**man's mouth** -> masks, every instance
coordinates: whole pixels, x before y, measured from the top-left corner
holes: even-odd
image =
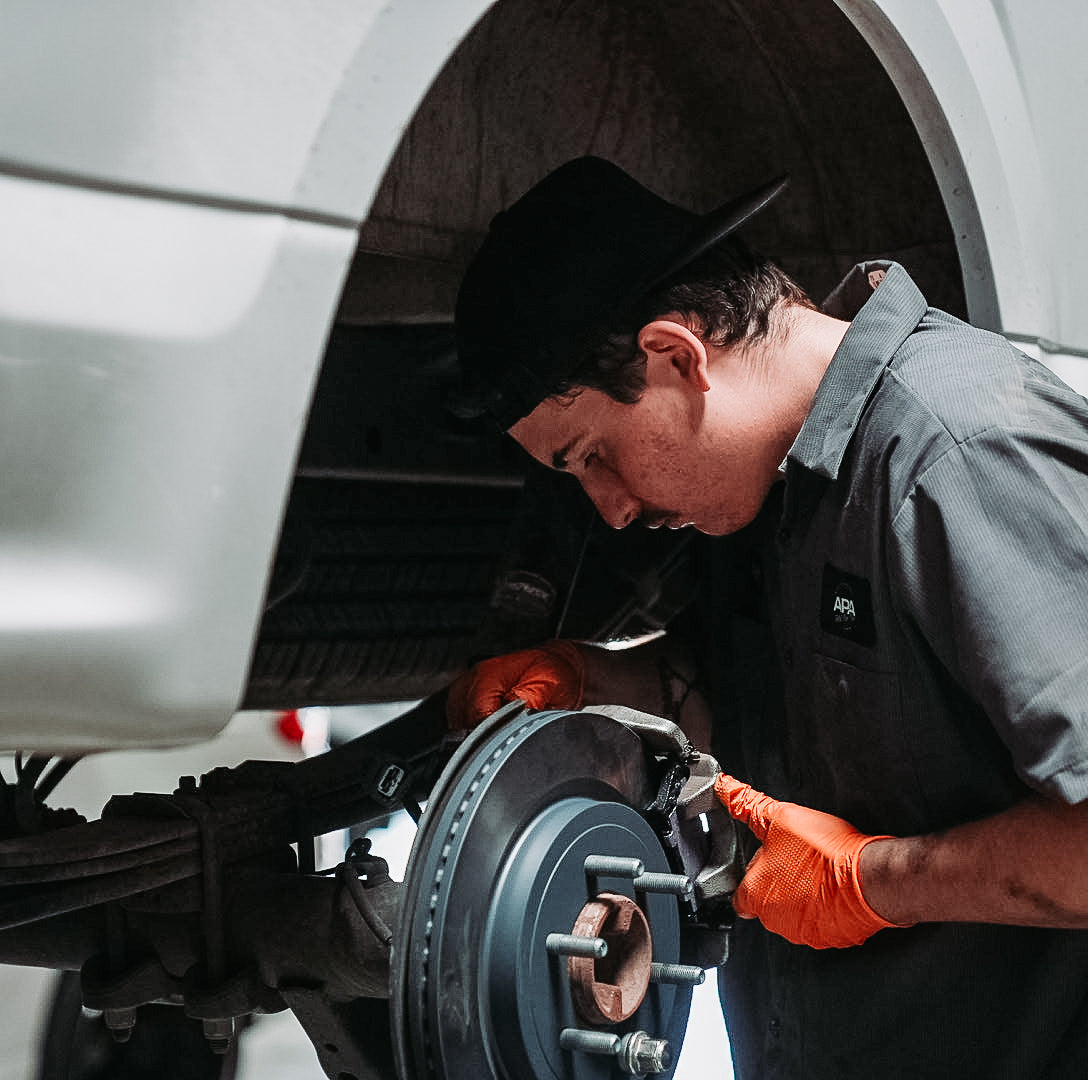
[[[646,527],[652,529],[658,529],[664,526],[672,530],[680,529],[689,526],[693,523],[686,520],[678,513],[656,511],[649,513],[643,513],[640,517],[640,522]]]

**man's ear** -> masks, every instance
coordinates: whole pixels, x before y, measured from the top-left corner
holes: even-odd
[[[646,355],[648,364],[655,358],[668,363],[702,392],[710,390],[708,367],[709,360],[705,344],[685,326],[670,319],[661,318],[642,326],[638,336],[638,346]]]

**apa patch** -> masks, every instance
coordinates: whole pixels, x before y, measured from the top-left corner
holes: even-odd
[[[830,564],[826,564],[823,572],[820,611],[820,624],[825,631],[866,646],[874,646],[876,639],[875,625],[872,610],[871,587],[867,580],[839,569]]]

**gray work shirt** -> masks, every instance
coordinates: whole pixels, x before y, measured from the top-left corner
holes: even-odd
[[[830,313],[854,317],[787,459],[785,480],[749,531],[723,542],[714,559],[731,615],[719,621],[718,752],[722,765],[774,795],[843,816],[865,832],[914,836],[1001,811],[1034,790],[1072,803],[1088,798],[1088,402],[1006,341],[930,308],[902,266],[874,262],[857,268],[831,299]],[[882,932],[856,949],[819,951],[793,945],[743,921],[721,983],[739,1079],[902,1076],[1023,1077],[1088,1075],[1088,932],[938,924]]]

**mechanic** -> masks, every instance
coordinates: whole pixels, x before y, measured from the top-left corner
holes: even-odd
[[[1088,744],[1088,403],[1006,341],[929,307],[901,265],[872,262],[856,268],[820,309],[775,265],[750,255],[733,234],[782,189],[778,183],[700,216],[663,201],[611,164],[587,157],[558,168],[497,218],[463,282],[456,312],[460,355],[481,405],[539,462],[576,477],[610,526],[692,527],[705,535],[698,649],[713,709],[713,751],[734,776],[719,776],[717,794],[762,844],[733,900],[740,917],[719,986],[738,1078],[1068,1077],[1088,1075]],[[512,697],[568,709],[612,700],[661,712],[658,681],[640,655],[560,641],[481,662],[450,688],[450,723],[468,727]]]

